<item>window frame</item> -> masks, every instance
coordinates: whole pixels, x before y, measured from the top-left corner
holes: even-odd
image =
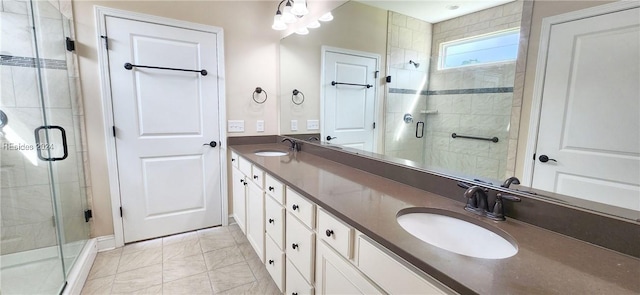
[[[513,59],[480,63],[471,63],[466,65],[462,65],[450,67],[445,67],[446,57],[445,53],[447,47],[454,45],[458,45],[463,44],[470,43],[474,41],[479,41],[488,39],[492,37],[497,37],[506,35],[511,34],[516,32],[519,34],[521,30],[521,27],[515,27],[507,29],[496,31],[469,37],[453,40],[439,43],[439,49],[437,71],[443,71],[456,69],[469,67],[488,66],[500,64],[505,63],[514,62],[517,60],[519,52],[516,52],[516,57]]]

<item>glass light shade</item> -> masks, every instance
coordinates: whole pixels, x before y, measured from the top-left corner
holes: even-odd
[[[298,18],[292,13],[291,12],[292,7],[288,5],[286,6],[285,7],[282,16],[282,21],[287,24],[291,24],[296,22]]]
[[[325,22],[333,20],[333,14],[332,16],[331,12],[329,12],[325,14],[320,17],[319,20]]]
[[[303,16],[309,13],[309,11],[306,6],[306,0],[294,0],[293,6],[291,10],[291,13],[298,16]]]
[[[306,35],[310,32],[309,31],[306,27],[302,27],[298,29],[294,32],[297,34],[302,35]]]
[[[272,29],[277,30],[284,30],[288,27],[287,26],[282,20],[282,15],[280,14],[276,14],[274,17],[274,21],[272,27]]]
[[[319,27],[322,25],[316,20],[312,22],[307,25],[307,29],[308,28],[314,29]]]

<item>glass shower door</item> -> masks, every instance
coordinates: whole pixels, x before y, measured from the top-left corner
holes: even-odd
[[[70,32],[70,23],[59,11],[55,1],[3,2],[0,14],[2,33],[0,45],[1,62],[0,141],[1,212],[0,217],[1,232],[0,247],[0,294],[58,294],[64,287],[67,275],[88,238],[88,225],[83,218],[86,207],[86,186],[84,178],[80,130],[81,107],[75,98],[73,70],[72,55],[65,50],[65,38]]]

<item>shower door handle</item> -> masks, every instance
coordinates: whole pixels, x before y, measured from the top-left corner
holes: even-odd
[[[47,125],[45,126],[41,126],[35,129],[34,132],[36,144],[35,148],[39,159],[45,161],[58,161],[66,159],[68,156],[68,149],[67,142],[66,133],[65,129],[60,126]],[[49,150],[53,147],[48,144],[48,142],[43,144],[40,140],[40,131],[44,129],[56,129],[61,132],[63,149],[63,157],[44,157],[42,154],[42,150],[45,149]]]
[[[424,134],[424,122],[421,121],[416,123],[416,138],[423,138]]]

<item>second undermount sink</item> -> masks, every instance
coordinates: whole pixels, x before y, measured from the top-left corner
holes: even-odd
[[[280,156],[284,156],[288,154],[287,152],[276,150],[262,150],[254,152],[255,155],[260,156],[271,157]]]
[[[517,244],[507,239],[508,235],[506,233],[498,234],[499,229],[491,230],[462,219],[467,217],[463,215],[443,210],[428,208],[408,208],[400,211],[397,216],[397,221],[404,230],[423,241],[437,247],[459,254],[478,258],[491,259],[500,259],[510,257],[518,252]]]

